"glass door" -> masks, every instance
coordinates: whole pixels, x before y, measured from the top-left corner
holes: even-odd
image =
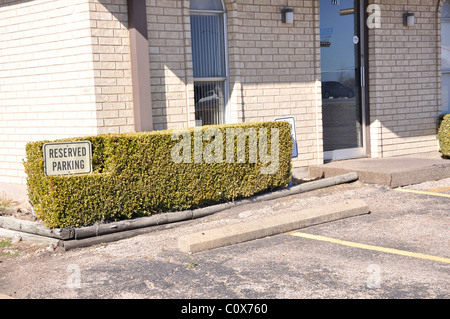
[[[441,113],[443,114],[450,113],[450,0],[448,0],[443,4],[442,11],[442,18],[441,22],[442,24],[441,28],[442,50],[442,90],[441,88],[442,96],[442,106]]]
[[[359,17],[361,0],[320,0],[320,30],[321,52],[322,102],[324,156],[325,160],[336,160],[366,156],[365,143],[365,116],[364,112],[365,100],[365,68],[363,56],[363,46],[364,36],[360,23],[363,19]]]

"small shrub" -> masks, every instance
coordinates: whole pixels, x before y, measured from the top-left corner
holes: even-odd
[[[439,125],[438,136],[440,147],[440,151],[443,155],[444,158],[450,158],[450,114],[444,114],[446,115],[441,115],[439,119]]]
[[[36,212],[49,228],[81,227],[101,222],[108,222],[152,215],[156,213],[185,210],[251,196],[263,192],[287,186],[291,177],[291,159],[292,143],[289,124],[285,122],[263,122],[203,127],[201,132],[213,129],[222,134],[224,142],[229,128],[246,130],[253,129],[260,135],[264,128],[267,132],[269,153],[271,148],[270,132],[279,130],[279,153],[278,170],[272,174],[261,174],[262,169],[269,165],[260,158],[255,163],[249,160],[250,150],[254,146],[248,136],[245,144],[246,162],[238,162],[239,155],[236,150],[237,142],[232,146],[224,145],[223,153],[213,152],[216,159],[222,160],[207,163],[191,161],[173,162],[173,149],[180,144],[180,139],[172,138],[175,131],[171,130],[143,133],[111,134],[89,137],[67,139],[56,141],[60,142],[88,140],[92,145],[93,173],[88,175],[44,176],[43,146],[47,141],[28,143],[26,149],[27,156],[24,163],[30,200],[35,207]],[[190,157],[195,159],[195,133],[200,130],[188,129],[183,133],[192,139]],[[202,139],[203,149],[212,146],[218,137],[214,136],[210,141]],[[234,164],[227,163],[226,160],[231,151],[234,156]]]

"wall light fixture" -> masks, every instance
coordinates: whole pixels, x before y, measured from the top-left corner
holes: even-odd
[[[293,9],[291,8],[285,8],[285,7],[281,9],[282,19],[282,23],[292,24],[293,22]]]
[[[413,27],[415,23],[415,18],[414,13],[408,12],[407,12],[403,14],[403,25],[407,27]]]

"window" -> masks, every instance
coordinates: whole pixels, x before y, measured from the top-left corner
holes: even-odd
[[[447,0],[444,4],[442,10],[442,28],[441,32],[442,46],[442,109],[442,113],[450,113],[450,0]]]
[[[226,51],[225,10],[221,0],[191,0],[190,14],[194,85],[195,114],[196,126],[217,124],[221,124],[225,122],[225,108],[227,101],[227,83],[228,77]]]

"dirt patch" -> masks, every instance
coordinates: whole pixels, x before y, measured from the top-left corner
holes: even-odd
[[[12,261],[22,261],[27,259],[31,259],[45,255],[54,254],[59,249],[53,245],[33,243],[32,242],[24,241],[19,237],[15,237],[13,238],[0,238],[0,266],[3,262]]]

